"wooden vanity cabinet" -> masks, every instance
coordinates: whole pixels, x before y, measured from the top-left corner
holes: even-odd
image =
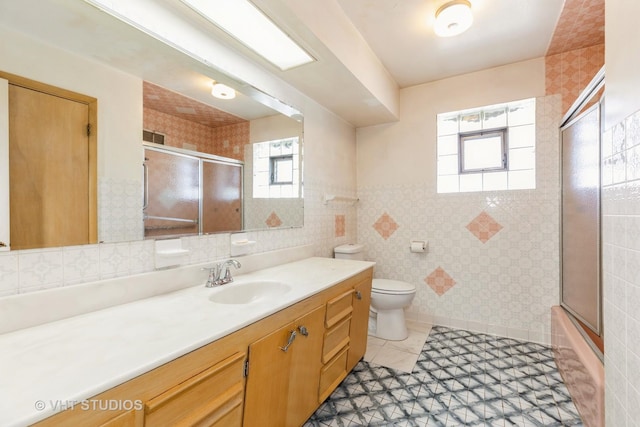
[[[362,357],[366,348],[367,328],[372,272],[371,268],[295,304],[89,399],[99,401],[135,402],[136,407],[113,410],[82,410],[79,406],[56,414],[36,424],[37,426],[72,427],[81,425],[110,427],[189,426],[250,427],[277,426],[301,426]],[[296,336],[286,348],[293,330]],[[248,374],[245,378],[245,362],[248,358]]]

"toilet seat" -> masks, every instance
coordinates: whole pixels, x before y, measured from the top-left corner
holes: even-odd
[[[395,280],[385,279],[373,279],[372,284],[372,292],[380,294],[388,294],[393,295],[408,294],[415,293],[416,289],[414,285],[404,282]]]

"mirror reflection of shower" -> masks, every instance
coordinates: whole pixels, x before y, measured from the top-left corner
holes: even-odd
[[[152,237],[210,233],[243,230],[242,190],[243,164],[239,161],[185,150],[145,145],[144,224],[145,238]]]

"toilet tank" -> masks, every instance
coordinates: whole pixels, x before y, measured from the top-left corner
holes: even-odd
[[[334,255],[336,259],[364,260],[364,245],[360,244],[346,244],[334,248]]]

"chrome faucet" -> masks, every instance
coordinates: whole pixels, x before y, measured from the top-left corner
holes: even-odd
[[[230,259],[219,263],[216,263],[213,267],[207,268],[209,271],[209,276],[205,285],[207,287],[214,287],[223,285],[232,282],[233,280],[230,269],[230,265],[240,269],[241,265],[236,259]]]

